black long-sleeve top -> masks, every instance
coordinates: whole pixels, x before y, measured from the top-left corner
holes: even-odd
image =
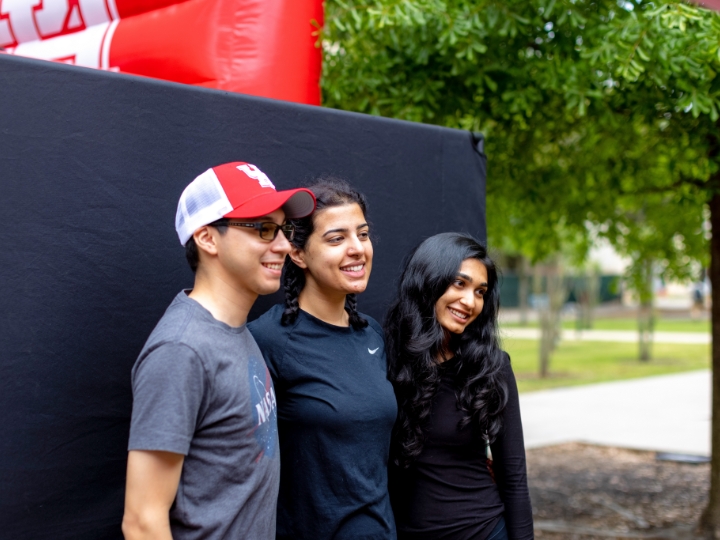
[[[456,394],[459,388],[457,383],[458,357],[453,358],[441,364],[441,382],[433,402],[422,453],[407,470],[392,466],[390,487],[399,540],[447,539],[452,540],[485,540],[504,514],[509,540],[525,540],[533,538],[533,520],[527,481],[525,455],[517,387],[508,356],[503,371],[509,394],[508,403],[502,414],[503,428],[491,447],[495,480],[488,469],[483,441],[479,429],[473,426],[459,427],[464,414],[458,409]]]

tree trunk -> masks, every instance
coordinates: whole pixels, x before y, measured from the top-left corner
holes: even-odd
[[[567,296],[562,267],[559,257],[555,257],[546,267],[546,292],[547,300],[540,312],[541,332],[539,366],[539,374],[542,379],[549,375],[550,356],[557,346],[560,338],[561,322],[561,311]]]
[[[576,331],[579,335],[583,330],[592,329],[594,317],[594,310],[598,303],[599,289],[599,276],[597,272],[594,268],[586,268],[575,280],[576,316]]]
[[[712,305],[711,309],[712,327],[712,407],[711,440],[712,453],[711,466],[709,501],[701,517],[700,524],[701,530],[711,538],[716,540],[720,539],[720,194],[715,193],[709,202],[712,237],[710,243],[710,277],[712,288]]]
[[[639,297],[638,322],[639,356],[640,361],[647,362],[652,358],[652,346],[655,322],[655,314],[653,304],[653,261],[649,259],[641,261],[642,269],[642,280],[637,292]]]
[[[529,285],[529,266],[527,258],[521,255],[520,257],[518,270],[519,286],[518,292],[519,296],[520,325],[524,327],[528,325],[528,307]]]
[[[533,268],[533,289],[535,300],[535,306],[538,312],[540,327],[539,368],[539,376],[543,378],[547,377],[549,373],[549,366],[551,350],[550,347],[550,340],[548,339],[549,309],[549,303],[546,290],[543,296],[543,265],[535,264]],[[547,287],[547,278],[545,281],[545,287]]]
[[[649,361],[652,357],[652,350],[654,326],[654,318],[652,300],[645,300],[640,303],[638,314],[639,346],[639,360],[645,362]]]
[[[585,329],[593,329],[595,310],[600,300],[600,282],[601,278],[598,269],[592,268],[588,273],[588,306],[585,323]]]
[[[553,349],[553,338],[552,323],[549,309],[543,308],[540,313],[541,332],[539,362],[539,374],[541,378],[546,378],[549,374],[550,357]]]
[[[588,300],[587,293],[587,275],[582,274],[575,277],[573,289],[576,301],[576,313],[575,328],[578,335],[584,330],[586,329],[587,309],[587,304]]]

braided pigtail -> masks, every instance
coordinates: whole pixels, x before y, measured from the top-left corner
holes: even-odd
[[[285,297],[285,309],[280,320],[282,325],[289,325],[294,323],[298,316],[300,308],[298,300],[300,292],[304,286],[305,282],[305,276],[303,270],[300,268],[288,257],[285,262],[283,272],[283,285]]]
[[[357,312],[357,298],[355,294],[348,294],[346,297],[346,302],[345,309],[349,316],[349,322],[353,329],[357,330],[362,329],[368,326],[368,322]]]

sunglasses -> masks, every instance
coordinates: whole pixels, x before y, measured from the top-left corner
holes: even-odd
[[[285,237],[290,241],[294,240],[295,226],[289,223],[287,224],[279,225],[273,222],[246,222],[226,221],[224,222],[216,223],[216,225],[224,225],[256,229],[259,233],[260,238],[267,241],[274,241],[281,229]]]

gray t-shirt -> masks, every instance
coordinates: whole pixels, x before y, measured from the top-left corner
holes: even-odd
[[[170,512],[171,529],[174,539],[274,539],[280,462],[277,433],[276,399],[270,375],[255,341],[245,326],[231,327],[217,320],[199,304],[182,292],[177,295],[148,339],[132,371],[133,405],[129,450],[161,450],[185,455],[177,496]]]

